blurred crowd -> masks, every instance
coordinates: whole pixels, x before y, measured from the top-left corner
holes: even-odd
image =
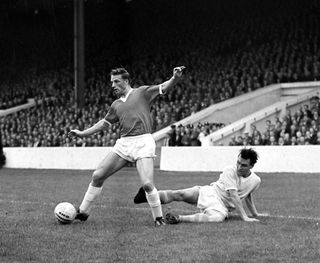
[[[200,6],[194,1],[186,1],[184,5],[179,5],[179,12],[175,12],[167,6],[177,4],[180,1],[172,0],[166,4],[155,2],[153,8],[147,6],[146,12],[138,12],[145,1],[133,1],[117,8],[125,8],[127,17],[119,24],[119,19],[113,21],[111,16],[107,21],[112,27],[121,26],[123,30],[112,30],[106,35],[105,28],[96,26],[105,23],[99,15],[86,17],[96,22],[88,25],[86,44],[87,60],[85,87],[85,107],[81,109],[74,109],[74,79],[70,62],[50,70],[35,66],[29,71],[18,79],[12,78],[0,83],[0,111],[26,102],[27,98],[35,98],[37,106],[0,118],[0,129],[4,146],[29,147],[52,146],[112,146],[119,135],[119,128],[116,124],[103,132],[82,140],[70,140],[67,136],[68,131],[75,128],[83,129],[92,125],[104,116],[115,97],[110,86],[108,73],[112,67],[124,65],[132,75],[134,88],[144,84],[158,84],[170,78],[173,66],[182,65],[187,66],[185,78],[165,96],[157,98],[152,107],[152,114],[154,118],[154,131],[169,126],[186,117],[211,105],[274,83],[320,80],[320,26],[319,3],[315,1],[305,2],[299,0],[285,1],[262,1],[258,4],[253,1],[218,1],[209,8],[204,4]],[[188,127],[174,127],[169,141],[170,145],[199,145],[199,136],[205,136],[222,125],[204,123]],[[260,138],[249,136],[254,143],[265,144],[265,137],[280,144],[286,133],[279,136],[275,130],[285,126],[300,125],[301,120],[294,113],[284,120],[278,120],[268,128],[268,134],[261,133]],[[299,141],[301,137],[310,136],[301,131],[301,136],[290,134],[290,141]],[[186,17],[195,18],[196,23],[186,23]],[[60,52],[53,53],[55,64],[58,59]],[[52,37],[48,38],[59,42],[62,37]],[[230,143],[239,143],[240,138],[236,138]],[[314,127],[312,133],[317,133],[319,129]],[[108,1],[95,1],[101,5]],[[44,31],[40,31],[40,35],[45,38]],[[145,22],[152,17],[152,23]],[[103,5],[99,10],[103,14]],[[46,57],[52,53],[47,51]],[[311,130],[308,125],[306,132]],[[63,62],[68,56],[64,55]],[[310,110],[313,115],[314,109]]]
[[[167,146],[201,146],[201,138],[202,138],[219,129],[225,126],[223,123],[212,123],[206,122],[202,123],[200,122],[196,125],[191,124],[185,125],[179,124],[178,126],[174,125],[171,125],[171,129],[168,133],[168,139],[166,143]]]
[[[232,137],[229,143],[230,146],[241,145],[313,145],[320,145],[320,117],[319,119],[320,110],[319,97],[313,98],[310,108],[308,104],[306,104],[295,112],[291,112],[291,110],[287,110],[286,114],[282,118],[277,117],[274,121],[266,120],[265,124],[265,128],[263,131],[259,131],[256,126],[252,125],[250,135],[248,131],[242,135]]]

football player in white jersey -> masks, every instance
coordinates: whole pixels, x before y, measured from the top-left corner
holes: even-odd
[[[250,148],[245,148],[240,150],[235,166],[229,166],[224,169],[217,181],[205,186],[195,186],[190,188],[178,190],[165,190],[159,191],[160,200],[163,205],[175,201],[183,201],[190,204],[195,205],[201,210],[197,213],[189,215],[176,215],[169,212],[166,216],[167,223],[174,224],[182,222],[222,222],[228,217],[229,213],[235,210],[240,216],[243,221],[250,222],[256,222],[260,221],[256,217],[260,216],[265,214],[259,214],[255,206],[252,194],[260,185],[261,179],[251,170],[257,161],[258,155],[256,151]],[[140,189],[134,200],[136,204],[146,202],[144,191]],[[241,200],[244,200],[252,217],[247,216]]]

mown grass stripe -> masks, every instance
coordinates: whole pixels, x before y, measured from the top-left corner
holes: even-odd
[[[307,220],[320,221],[320,217],[310,217],[287,215],[264,215],[261,217],[279,218],[288,219],[303,220]],[[29,205],[44,205],[44,206],[48,205],[52,206],[56,205],[56,203],[50,202],[51,203],[41,202],[28,201],[14,200],[8,200],[0,199],[0,203],[13,203]],[[123,206],[119,207],[114,207],[111,209],[116,209],[135,210],[139,210],[148,211],[151,209],[148,207],[126,207]],[[196,211],[197,210],[178,209],[174,209],[174,211],[178,211],[188,213],[195,213]],[[93,207],[100,208],[98,207],[106,208],[110,208],[110,206],[104,205],[96,205]]]

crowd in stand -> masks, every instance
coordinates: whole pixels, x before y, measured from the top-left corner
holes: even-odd
[[[15,90],[16,91],[11,91],[5,90],[5,87],[1,87],[1,93],[0,106],[0,110],[3,110],[27,103],[27,99],[30,97],[23,91]]]
[[[229,143],[230,146],[241,145],[316,145],[320,145],[320,117],[319,119],[320,109],[319,98],[315,97],[312,101],[310,108],[308,104],[306,104],[295,112],[291,112],[291,110],[287,110],[285,116],[281,118],[276,118],[274,122],[270,120],[265,121],[266,126],[264,131],[260,131],[252,124],[251,133],[245,133],[236,137],[234,136]]]
[[[168,134],[168,138],[167,145],[170,146],[201,146],[201,138],[202,138],[219,129],[225,126],[224,125],[223,123],[211,123],[207,122],[201,123],[200,122],[196,125],[191,124],[185,125],[183,125],[179,124],[178,126],[174,125],[171,125],[171,128]]]
[[[172,68],[177,65],[187,65],[186,76],[174,89],[164,96],[157,99],[153,105],[151,114],[154,118],[154,131],[168,126],[213,104],[254,90],[275,83],[320,80],[320,44],[319,5],[316,1],[304,6],[301,1],[296,0],[287,6],[281,1],[274,6],[266,4],[263,11],[252,3],[241,10],[236,2],[232,8],[219,10],[196,7],[202,12],[202,17],[197,19],[197,23],[185,23],[184,19],[179,20],[179,15],[186,17],[191,10],[183,6],[179,14],[170,15],[171,11],[161,12],[161,5],[158,6],[159,12],[150,11],[130,17],[135,27],[143,29],[135,31],[135,35],[128,39],[128,45],[123,48],[130,48],[130,58],[125,65],[132,75],[134,87],[144,84],[160,83],[170,77]],[[101,67],[87,67],[86,74],[85,105],[84,109],[74,109],[73,72],[66,67],[59,70],[36,71],[13,85],[1,84],[0,109],[5,109],[23,103],[30,97],[35,98],[38,106],[0,118],[0,127],[4,147],[15,146],[31,147],[48,146],[112,146],[119,135],[119,127],[114,125],[104,132],[85,139],[74,141],[67,138],[67,132],[74,128],[83,129],[92,125],[104,116],[115,98],[110,87],[108,72],[119,61],[114,59],[115,64],[109,61]],[[176,127],[171,131],[177,135],[170,137],[169,145],[199,145],[199,136],[205,136],[220,125],[204,123],[192,126]],[[295,114],[285,121],[278,120],[266,134],[262,133],[258,141],[256,136],[250,136],[255,143],[264,144],[266,135],[273,142],[274,138],[279,145],[287,135],[273,135],[279,127],[296,125]],[[107,61],[108,53],[102,44],[102,52],[95,51]],[[152,12],[153,24],[147,26],[145,22]],[[300,136],[289,133],[291,140],[302,140]],[[93,65],[98,65],[99,61],[92,56]],[[163,23],[174,24],[175,27],[163,26]],[[287,8],[287,13],[281,13],[282,8]],[[88,47],[94,48],[91,42],[89,38]],[[320,129],[313,128],[315,134]],[[96,40],[95,46],[100,46]],[[303,137],[307,140],[305,135],[303,129]]]

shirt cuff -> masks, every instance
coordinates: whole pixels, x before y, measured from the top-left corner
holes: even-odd
[[[113,124],[108,121],[109,120],[103,119],[105,123],[109,124],[107,125],[111,125]]]
[[[162,95],[164,94],[163,89],[162,91],[163,85],[162,83],[160,86],[159,84],[159,94]]]

